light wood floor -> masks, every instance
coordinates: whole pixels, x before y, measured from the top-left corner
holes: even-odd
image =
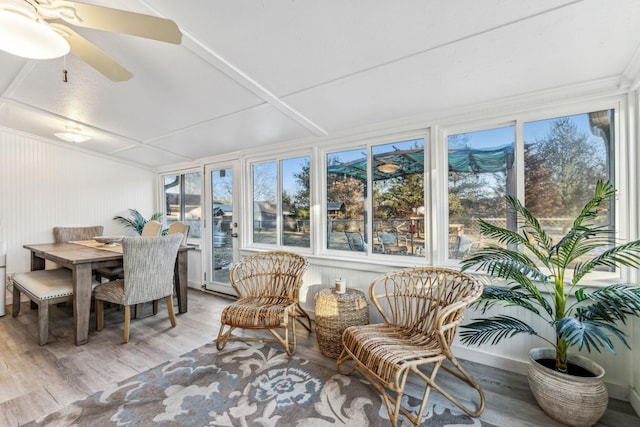
[[[37,311],[29,309],[29,303],[23,303],[20,315],[12,319],[10,307],[0,321],[0,426],[17,426],[62,407],[89,394],[178,356],[215,339],[219,328],[219,313],[229,300],[195,290],[189,290],[189,312],[177,316],[178,327],[171,329],[165,306],[161,303],[158,315],[132,320],[129,344],[122,344],[123,311],[112,308],[105,311],[105,328],[101,333],[95,332],[92,320],[89,343],[83,346],[75,346],[73,342],[71,307],[51,307],[49,343],[44,346],[37,346]],[[499,426],[555,426],[559,425],[541,412],[530,393],[524,376],[469,362],[462,363],[480,383],[486,395],[487,403],[481,419]],[[597,426],[640,426],[640,419],[628,403],[610,399],[609,409]],[[335,364],[334,360],[323,356],[319,351],[315,336],[299,327],[297,355],[325,365]],[[430,399],[443,399],[437,392],[433,392]],[[150,305],[144,311],[149,312]]]

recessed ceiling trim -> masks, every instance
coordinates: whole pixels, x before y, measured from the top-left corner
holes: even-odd
[[[182,45],[240,85],[256,95],[293,120],[297,122],[317,136],[327,136],[328,132],[296,110],[291,107],[257,82],[218,54],[201,43],[188,33],[183,30],[183,41]]]

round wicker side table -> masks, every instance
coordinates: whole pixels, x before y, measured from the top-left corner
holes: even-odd
[[[339,356],[342,350],[342,333],[347,327],[355,325],[364,325],[369,323],[369,307],[364,293],[356,289],[351,289],[347,288],[345,294],[338,294],[332,287],[321,291],[316,295],[315,316],[315,325],[316,334],[320,350],[325,356],[336,358]]]

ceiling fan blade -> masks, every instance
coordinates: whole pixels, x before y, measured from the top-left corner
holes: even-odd
[[[128,80],[133,77],[132,73],[118,63],[103,51],[71,29],[61,24],[51,23],[50,25],[60,31],[64,36],[71,48],[71,53],[79,58],[113,81],[118,82]]]
[[[63,19],[70,24],[88,28],[127,34],[160,41],[176,44],[180,44],[182,39],[182,34],[174,21],[168,19],[116,9],[99,6],[73,2],[64,2],[68,3],[74,7],[77,15],[81,22],[77,22],[62,16]]]

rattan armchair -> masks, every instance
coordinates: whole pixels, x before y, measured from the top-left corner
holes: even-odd
[[[288,355],[293,355],[296,350],[296,340],[295,323],[302,317],[306,318],[308,325],[301,321],[302,325],[311,332],[311,326],[309,316],[299,305],[298,293],[302,282],[302,277],[308,266],[307,258],[294,253],[282,251],[271,251],[256,254],[245,257],[231,269],[230,275],[231,283],[239,299],[223,309],[221,317],[221,326],[216,342],[217,349],[222,350],[229,340],[274,342],[278,342],[284,346]],[[231,335],[236,328],[260,330],[268,330],[276,339]]]
[[[483,286],[471,276],[453,270],[432,268],[411,268],[383,275],[370,284],[370,299],[382,316],[384,323],[349,327],[343,333],[343,350],[337,361],[337,370],[344,374],[349,374],[356,370],[382,394],[392,425],[397,425],[400,412],[416,426],[420,424],[431,387],[435,389],[471,416],[479,416],[484,409],[485,399],[481,388],[462,367],[453,354],[450,347],[463,316],[463,309],[481,295]],[[440,367],[477,391],[480,399],[476,409],[469,408],[435,382]],[[413,374],[426,385],[418,413],[412,416],[401,404],[409,374]],[[423,369],[432,365],[430,371]]]

